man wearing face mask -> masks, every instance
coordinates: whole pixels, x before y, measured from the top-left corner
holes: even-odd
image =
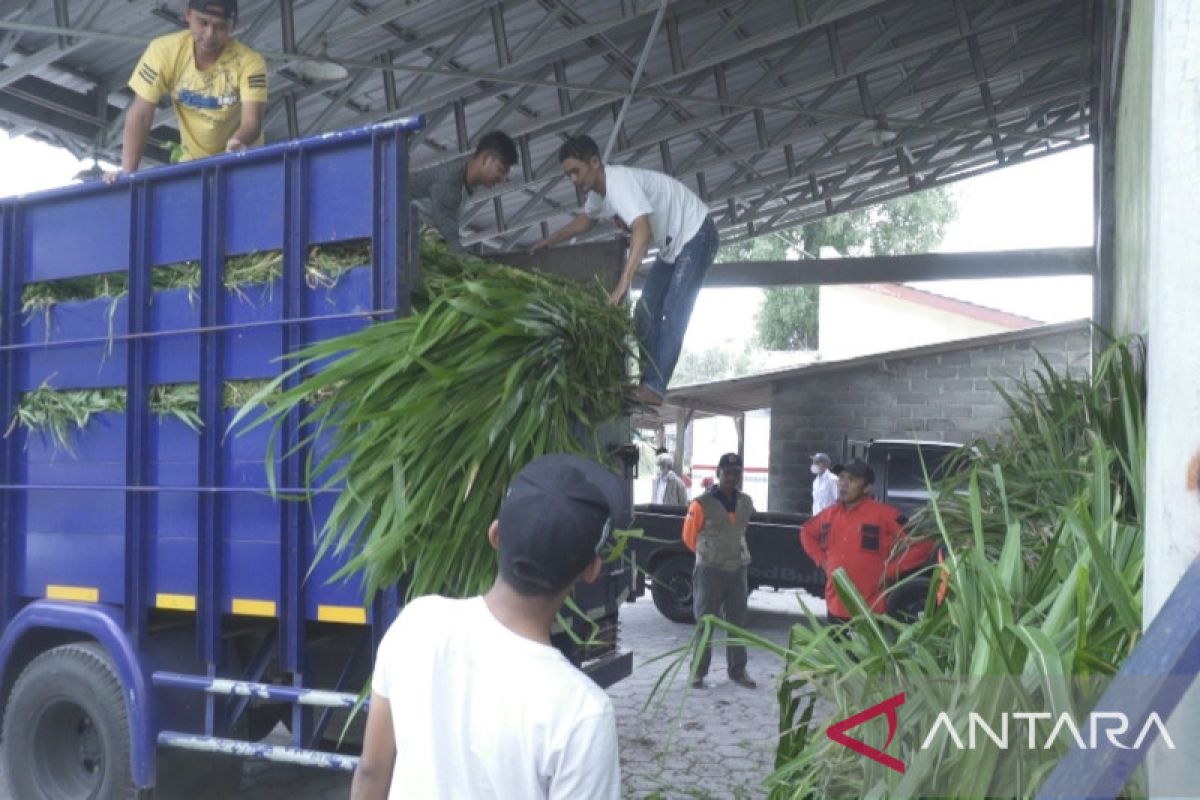
[[[673,470],[674,465],[672,456],[666,452],[661,452],[656,455],[656,463],[659,473],[654,486],[653,502],[660,505],[683,506],[688,505],[688,497],[687,490],[682,480]]]
[[[827,454],[819,452],[810,457],[812,462],[810,469],[811,473],[815,476],[812,485],[812,515],[815,516],[836,502],[838,478],[830,472],[831,460]]]

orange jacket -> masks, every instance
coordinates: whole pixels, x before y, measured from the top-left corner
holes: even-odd
[[[825,597],[829,615],[843,619],[851,616],[836,594],[831,574],[839,567],[843,568],[874,613],[884,613],[886,609],[885,587],[887,582],[927,562],[934,549],[934,543],[926,541],[913,543],[892,558],[895,544],[908,541],[904,529],[907,520],[897,508],[867,497],[852,509],[839,502],[812,518],[801,528],[800,539],[804,550],[826,574]]]

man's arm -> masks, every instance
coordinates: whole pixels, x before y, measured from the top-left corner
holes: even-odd
[[[390,787],[396,755],[394,732],[390,704],[386,697],[373,692],[367,719],[362,755],[353,777],[350,795],[351,800],[386,800]]]
[[[552,246],[585,233],[594,227],[596,220],[585,214],[577,214],[573,220],[549,236],[530,247],[530,252],[536,252],[541,249]]]
[[[620,302],[628,292],[631,286],[633,278],[637,271],[649,248],[652,232],[649,220],[649,215],[643,214],[635,219],[630,226],[631,234],[628,257],[621,278],[612,293],[610,299],[614,305]]]
[[[239,128],[228,141],[226,147],[226,152],[241,152],[257,141],[261,132],[261,128],[265,103],[252,101],[242,102],[241,119]]]
[[[681,537],[686,547],[694,553],[697,548],[698,535],[705,523],[705,515],[702,506],[698,500],[694,500],[690,505],[684,522]]]
[[[818,520],[821,515],[812,518],[801,527],[800,534],[800,539],[803,550],[818,567],[823,567],[825,560],[825,553],[820,545],[820,524]]]
[[[463,252],[461,238],[461,213],[463,205],[463,173],[461,168],[444,173],[439,180],[435,180],[430,190],[432,217],[431,221],[449,248],[456,252]]]
[[[925,565],[932,557],[936,544],[931,540],[911,542],[905,531],[908,520],[897,509],[895,517],[888,526],[890,534],[888,552],[893,555],[889,559],[885,568],[885,576],[888,581],[894,581],[904,574]]]
[[[105,173],[104,181],[112,184],[120,174],[136,172],[143,155],[156,108],[154,104],[136,94],[127,109],[123,133],[121,173]]]

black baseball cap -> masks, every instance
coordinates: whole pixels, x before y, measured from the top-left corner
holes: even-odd
[[[844,473],[854,477],[863,478],[867,484],[873,484],[875,479],[875,473],[872,467],[866,462],[858,457],[846,464],[840,464],[832,467],[831,472],[836,475],[840,476]]]
[[[599,464],[582,457],[564,454],[549,454],[533,460],[518,473],[501,505],[499,516],[499,552],[501,573],[520,591],[524,589],[533,594],[556,594],[569,586],[601,550],[614,528],[627,528],[631,522],[631,508],[625,481]]]
[[[740,455],[736,453],[726,453],[720,457],[718,464],[718,470],[731,469],[743,470],[743,461]]]
[[[193,10],[231,20],[235,19],[238,15],[238,4],[237,0],[189,0],[188,6]]]

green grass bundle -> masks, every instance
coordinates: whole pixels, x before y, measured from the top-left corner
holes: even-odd
[[[299,446],[308,450],[307,474],[312,489],[337,489],[340,493],[320,536],[320,554],[345,553],[350,557],[340,575],[364,574],[368,593],[405,579],[410,596],[438,591],[464,595],[485,589],[494,576],[494,559],[484,535],[512,478],[523,464],[547,452],[586,452],[598,446],[590,432],[621,414],[632,328],[626,309],[609,305],[604,288],[577,284],[451,253],[440,243],[422,243],[422,285],[411,316],[378,323],[351,335],[314,344],[299,354],[291,373],[304,376],[299,385],[268,402],[265,413],[242,412],[255,425],[272,424],[268,464],[279,454],[278,428],[287,414],[298,408],[309,432]],[[283,377],[264,389],[256,401],[281,388]],[[317,440],[327,433],[330,444],[317,449]]]

